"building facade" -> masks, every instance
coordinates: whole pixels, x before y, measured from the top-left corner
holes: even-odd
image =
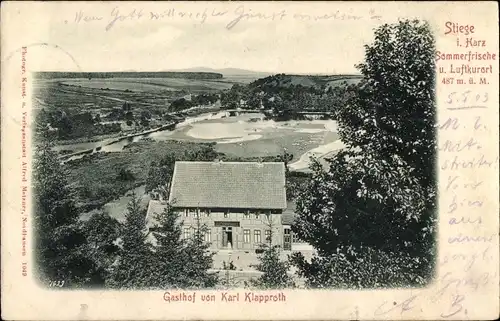
[[[263,244],[279,245],[283,247],[291,247],[284,244],[284,231],[282,221],[282,214],[287,209],[284,163],[276,162],[176,162],[170,187],[169,202],[178,214],[181,221],[183,238],[189,238],[193,236],[197,229],[202,229],[205,239],[214,250],[228,249],[237,250],[256,250]],[[166,202],[156,201],[150,201],[147,215],[150,221],[156,213],[161,213],[166,206]]]

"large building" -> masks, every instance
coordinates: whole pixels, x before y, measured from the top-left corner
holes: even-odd
[[[285,163],[277,162],[179,162],[175,163],[173,175],[170,187],[169,201],[178,213],[182,222],[183,238],[190,238],[199,226],[204,226],[205,241],[210,243],[212,249],[253,250],[259,248],[262,243],[279,245],[285,250],[291,250],[293,238],[290,227],[293,217],[293,212],[288,205],[286,198],[285,177]],[[166,206],[166,202],[156,201],[150,201],[147,215],[150,222],[155,213],[161,213]]]

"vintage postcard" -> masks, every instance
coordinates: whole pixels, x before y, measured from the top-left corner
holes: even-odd
[[[9,2],[1,3],[2,266],[2,318],[8,320],[458,320],[487,320],[499,317],[499,76],[498,3],[492,2]]]

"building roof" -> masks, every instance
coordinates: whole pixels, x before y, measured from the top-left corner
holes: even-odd
[[[167,203],[155,200],[150,200],[148,206],[146,217],[146,227],[149,228],[153,227],[157,222],[156,219],[156,214],[161,214],[167,206]]]
[[[199,207],[222,208],[269,209],[286,209],[285,167],[283,162],[183,162],[179,161],[175,163],[169,200],[176,207]]]

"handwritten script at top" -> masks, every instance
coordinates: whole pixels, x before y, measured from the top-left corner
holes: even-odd
[[[195,11],[190,11],[178,9],[173,7],[162,10],[149,10],[142,8],[129,10],[122,9],[119,7],[114,7],[110,12],[105,14],[80,11],[75,12],[74,17],[64,20],[65,24],[73,23],[80,24],[101,23],[105,23],[105,30],[109,31],[118,24],[122,22],[164,22],[186,20],[201,24],[205,23],[208,20],[213,20],[224,21],[226,30],[231,30],[243,22],[258,21],[270,21],[277,22],[285,20],[290,20],[306,22],[363,20],[380,20],[381,16],[372,9],[365,12],[367,13],[335,10],[321,14],[302,12],[292,12],[287,9],[272,11],[258,11],[249,7],[248,5],[241,5],[232,10],[212,8],[205,8]]]

